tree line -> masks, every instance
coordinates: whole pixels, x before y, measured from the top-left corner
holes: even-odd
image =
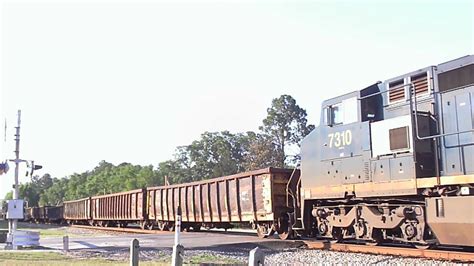
[[[64,201],[146,187],[163,185],[167,182],[173,184],[195,181],[269,167],[290,167],[295,165],[299,159],[298,154],[289,154],[288,149],[299,149],[299,143],[310,131],[314,129],[314,125],[308,124],[306,110],[300,107],[291,95],[283,95],[272,100],[271,106],[267,110],[267,115],[259,128],[259,132],[232,133],[228,131],[214,132],[204,132],[199,139],[194,141],[189,145],[177,147],[172,159],[159,163],[156,168],[152,165],[143,166],[126,163],[115,165],[102,160],[93,170],[75,174],[62,178],[51,177],[50,173],[42,176],[34,176],[31,181],[20,185],[20,197],[28,201],[29,206],[40,206],[55,205]],[[12,192],[6,194],[5,199],[12,199]]]

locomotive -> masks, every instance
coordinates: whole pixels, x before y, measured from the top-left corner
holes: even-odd
[[[327,100],[322,103],[320,125],[304,138],[301,144],[301,169],[285,169],[269,168],[191,183],[147,188],[64,202],[63,219],[70,224],[79,223],[101,226],[126,226],[130,223],[138,223],[143,228],[174,229],[177,206],[183,209],[183,228],[197,231],[202,227],[230,228],[234,223],[249,224],[256,230],[259,237],[267,237],[277,232],[281,239],[303,236],[322,238],[333,242],[354,241],[375,245],[385,242],[406,243],[422,249],[435,245],[474,246],[474,125],[474,55],[469,55],[434,66],[430,66],[371,85],[363,89]]]
[[[350,239],[375,245],[382,242],[390,241],[408,243],[419,248],[426,248],[434,244],[449,245],[474,246],[474,158],[474,56],[470,55],[434,66],[424,68],[377,83],[360,90],[322,102],[320,125],[303,140],[301,146],[301,190],[295,208],[293,230],[316,235],[336,242]]]

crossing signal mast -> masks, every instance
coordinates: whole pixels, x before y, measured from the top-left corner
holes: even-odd
[[[19,174],[19,163],[26,163],[28,168],[30,168],[30,176],[32,176],[34,171],[42,168],[42,166],[36,164],[32,161],[24,160],[20,159],[20,134],[21,114],[21,110],[18,110],[18,115],[17,125],[15,128],[15,155],[15,159],[8,160],[15,163],[15,169],[13,191],[13,199],[7,202],[7,215],[6,217],[9,221],[9,232],[7,238],[7,249],[18,249],[15,240],[15,236],[17,229],[17,223],[19,219],[23,219],[24,211],[24,201],[19,199],[19,186],[18,182]],[[8,165],[6,161],[4,164],[5,174],[8,170]]]

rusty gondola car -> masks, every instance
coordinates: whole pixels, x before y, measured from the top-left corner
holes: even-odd
[[[25,208],[24,220],[25,222],[44,223],[61,223],[63,220],[63,206],[41,206],[39,207],[31,207]]]
[[[82,199],[70,201],[66,201],[63,203],[64,207],[63,216],[65,221],[69,224],[92,224],[93,222],[91,218],[91,198],[87,197]]]
[[[45,207],[40,207],[44,209],[42,218],[44,222],[51,223],[62,223],[63,219],[63,215],[64,211],[63,210],[64,206],[43,206]]]
[[[145,189],[139,189],[135,190],[92,197],[91,198],[91,207],[90,205],[92,223],[101,226],[115,226],[124,227],[131,223],[138,223],[143,226],[147,217],[146,208]]]
[[[260,170],[236,174],[197,182],[174,185],[147,188],[147,207],[148,219],[144,226],[150,229],[157,227],[162,230],[174,228],[177,207],[182,207],[182,228],[198,231],[201,227],[212,228],[232,228],[231,223],[246,223],[257,229],[258,235],[262,237],[270,235],[278,231],[281,238],[286,238],[287,233],[280,224],[288,222],[288,206],[292,206],[292,199],[287,198],[287,190],[296,191],[297,182],[289,182],[290,176],[299,177],[299,170],[272,168],[267,168]]]

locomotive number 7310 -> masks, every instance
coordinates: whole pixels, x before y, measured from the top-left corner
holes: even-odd
[[[337,132],[328,134],[329,140],[329,147],[332,148],[333,146],[337,148],[340,147],[346,146],[351,144],[352,140],[352,134],[351,130],[344,130],[346,131]]]

